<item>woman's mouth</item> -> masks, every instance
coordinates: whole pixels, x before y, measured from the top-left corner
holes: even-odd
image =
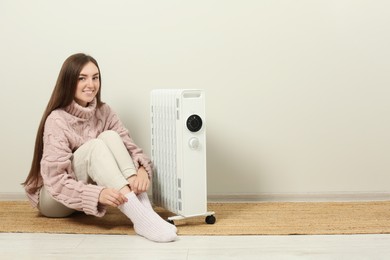
[[[96,91],[95,90],[89,89],[85,90],[83,90],[83,93],[88,94],[92,94]]]

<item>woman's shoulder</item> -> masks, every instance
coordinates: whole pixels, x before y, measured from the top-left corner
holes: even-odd
[[[61,109],[56,109],[52,111],[48,116],[46,120],[46,121],[55,120],[59,120],[63,119],[64,121],[65,117],[65,114],[67,114]]]
[[[100,105],[101,106],[97,108],[100,109],[104,109],[102,110],[111,109],[109,105],[107,103],[103,103]]]
[[[97,109],[97,113],[98,112],[102,114],[107,115],[114,113],[113,109],[106,103],[102,103],[102,105]]]
[[[113,122],[119,120],[117,113],[106,103],[104,103],[96,112],[96,117],[99,119],[101,119],[107,123]]]
[[[45,128],[50,126],[51,128],[55,126],[58,126],[62,128],[66,126],[69,119],[67,117],[67,113],[62,109],[55,109],[50,113],[46,119],[45,126]]]

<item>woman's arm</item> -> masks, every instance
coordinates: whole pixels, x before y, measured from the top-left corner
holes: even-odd
[[[103,216],[106,211],[105,207],[99,203],[99,197],[104,187],[102,187],[76,180],[72,167],[71,160],[73,155],[70,144],[65,132],[68,131],[65,120],[53,113],[46,120],[44,135],[43,139],[44,143],[43,156],[41,162],[41,173],[45,187],[52,197],[66,206],[80,211],[84,211],[87,215]]]

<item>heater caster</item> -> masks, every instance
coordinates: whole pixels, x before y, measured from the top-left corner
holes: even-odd
[[[203,214],[194,215],[186,216],[177,216],[169,217],[165,220],[169,223],[173,225],[175,225],[174,222],[176,220],[183,220],[183,219],[195,217],[206,216],[205,221],[208,224],[214,224],[216,221],[215,215],[214,217],[215,212],[211,211],[210,211]]]
[[[205,222],[208,224],[213,224],[217,221],[216,220],[215,216],[211,215],[209,216],[208,216],[205,218]]]

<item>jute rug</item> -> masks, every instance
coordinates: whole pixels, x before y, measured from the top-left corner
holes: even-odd
[[[371,234],[390,233],[390,201],[378,202],[291,202],[287,203],[277,202],[249,203],[212,203],[208,204],[208,210],[215,211],[216,223],[211,225],[205,223],[204,217],[191,218],[175,222],[178,228],[179,235],[282,235],[305,234],[309,235],[318,234]],[[132,223],[115,208],[109,208],[108,213],[102,218],[87,216],[82,213],[77,213],[67,218],[56,219],[43,217],[26,202],[4,202],[0,203],[0,232],[51,233],[96,234],[135,234],[132,227]],[[160,208],[155,209],[162,217],[166,218],[172,214]]]

